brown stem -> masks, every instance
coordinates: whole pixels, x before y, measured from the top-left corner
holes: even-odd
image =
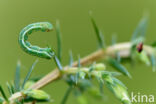
[[[130,52],[131,46],[132,44],[127,42],[128,43],[122,43],[111,46],[107,47],[109,48],[103,49],[97,50],[97,51],[81,59],[81,65],[85,65],[93,62],[98,60],[109,56],[114,57],[116,52],[118,52],[121,57],[124,58],[125,58],[130,56]],[[54,69],[53,71],[48,74],[40,80],[34,84],[31,88],[34,89],[39,89],[52,82],[56,80],[61,77],[61,74],[58,69]],[[144,49],[148,54],[152,54],[153,52],[153,48],[149,46],[146,46],[145,44]],[[77,66],[78,64],[77,60],[76,62],[73,63],[73,66]],[[69,66],[65,66],[64,69],[66,70],[68,67]]]
[[[111,46],[107,47],[109,48],[97,50],[98,51],[94,52],[91,54],[81,59],[80,63],[82,64],[80,65],[84,65],[89,64],[100,59],[104,59],[110,56],[111,57],[115,57],[116,53],[117,52],[118,52],[121,58],[126,58],[130,56],[130,52],[131,46],[133,44],[126,42],[128,43],[122,43]],[[58,79],[62,76],[59,70],[58,69],[54,69],[54,70],[45,76],[40,80],[34,84],[31,88],[32,89],[39,89]],[[155,52],[153,48],[150,46],[144,45],[144,49],[148,55],[150,55],[154,53]],[[19,93],[21,92],[17,93],[16,93],[10,97],[10,101],[15,101],[13,100],[21,97],[22,97],[22,94]],[[73,66],[73,67],[78,65],[78,61],[74,62],[72,66]],[[66,66],[62,69],[67,70],[68,68],[68,66]],[[30,104],[29,102],[28,104]]]

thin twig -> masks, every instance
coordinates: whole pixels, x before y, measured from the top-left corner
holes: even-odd
[[[121,58],[126,58],[130,56],[130,53],[132,44],[128,42],[126,43],[122,43],[110,46],[108,48],[104,49],[96,50],[98,51],[94,52],[91,54],[81,59],[80,63],[82,64],[80,65],[86,65],[91,63],[100,59],[104,59],[110,56],[110,57],[114,57],[116,56],[116,52],[118,52],[118,54],[119,54]],[[39,89],[58,79],[62,77],[62,75],[58,69],[54,69],[53,71],[48,74],[40,80],[34,84],[31,88],[32,89]],[[150,46],[144,45],[144,49],[148,55],[152,55],[154,53],[154,49]],[[74,62],[72,66],[75,67],[78,65],[78,61]],[[12,100],[16,99],[14,95],[16,95],[16,93],[10,98],[14,98]],[[68,68],[68,66],[66,66],[62,69],[67,70]],[[18,97],[18,98],[22,97],[22,95]]]
[[[100,59],[102,59],[108,57],[108,56],[115,57],[115,53],[118,52],[121,58],[125,58],[130,56],[131,43],[127,42],[128,43],[122,43],[111,46],[107,47],[109,48],[103,49],[97,50],[97,51],[81,59],[81,65],[85,65],[91,63]],[[39,89],[52,82],[56,80],[61,77],[61,74],[58,69],[54,69],[53,71],[48,74],[36,83],[30,88],[35,89]],[[148,54],[152,54],[153,52],[153,48],[149,46],[145,45],[144,44],[144,49],[147,53]],[[74,62],[72,66],[77,66],[78,64],[77,60],[76,62]],[[63,69],[65,70],[69,67],[67,66],[66,65]]]

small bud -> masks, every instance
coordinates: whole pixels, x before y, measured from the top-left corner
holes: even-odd
[[[117,86],[112,86],[113,88],[113,90],[117,98],[121,100],[123,103],[124,104],[131,104],[131,101],[130,101],[128,93],[126,89],[122,86],[118,84],[115,85]]]
[[[35,82],[33,81],[27,81],[25,85],[24,86],[25,91],[26,90],[30,88]]]
[[[29,90],[22,92],[29,97],[31,97],[38,100],[49,100],[50,98],[50,96],[45,92],[41,90]]]
[[[100,64],[96,64],[94,67],[96,68],[94,69],[100,71],[101,70],[105,70],[106,68],[106,66],[102,63],[98,63]]]

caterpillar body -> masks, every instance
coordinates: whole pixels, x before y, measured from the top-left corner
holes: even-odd
[[[51,23],[47,22],[39,22],[37,23],[29,24],[29,25],[22,29],[21,33],[20,31],[19,39],[19,43],[21,48],[27,53],[31,55],[37,56],[42,58],[51,59],[52,57],[53,55],[54,57],[54,53],[51,48],[47,47],[43,48],[36,46],[31,45],[28,41],[28,36],[34,32],[38,31],[47,32],[51,31],[53,29],[53,25]]]

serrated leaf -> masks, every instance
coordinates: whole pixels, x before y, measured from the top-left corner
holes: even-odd
[[[22,90],[24,88],[25,84],[29,79],[34,68],[38,61],[37,59],[32,65],[29,70],[26,76],[22,85]]]
[[[22,92],[29,97],[39,100],[49,100],[50,98],[50,96],[45,92],[41,90],[29,90]]]
[[[131,78],[131,75],[130,74],[124,66],[119,63],[119,62],[112,58],[111,58],[108,60],[110,65],[122,73],[130,78]]]
[[[17,63],[16,69],[14,82],[15,88],[16,93],[17,92],[20,91],[20,69],[21,65],[19,60]]]
[[[56,30],[57,38],[58,52],[58,58],[61,62],[62,52],[62,47],[61,36],[60,25],[58,19],[56,22]]]
[[[0,86],[0,91],[3,97],[7,102],[8,100],[8,99],[1,85]]]
[[[54,56],[54,60],[59,70],[62,71],[63,69],[63,68],[60,61],[57,57],[58,56]]]
[[[98,43],[100,48],[104,48],[105,46],[104,45],[104,41],[103,36],[104,36],[97,26],[93,17],[92,16],[91,12],[90,15],[91,21],[95,31],[97,37]]]

